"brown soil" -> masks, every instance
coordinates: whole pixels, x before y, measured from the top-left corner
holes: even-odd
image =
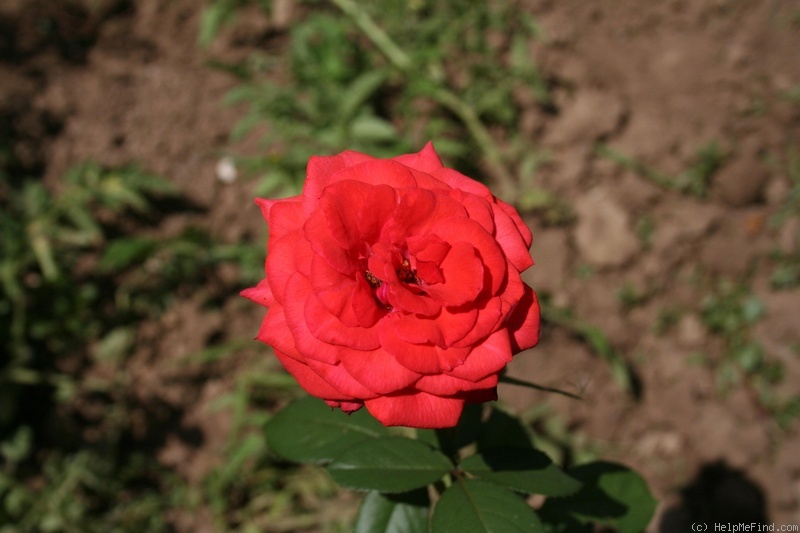
[[[545,323],[541,344],[512,363],[509,374],[585,394],[583,403],[504,385],[499,397],[519,410],[544,401],[565,419],[568,428],[597,442],[605,455],[631,464],[645,476],[662,503],[652,531],[684,531],[686,516],[698,517],[697,502],[746,509],[764,499],[767,518],[777,524],[800,524],[800,431],[796,422],[788,431],[780,430],[746,385],[722,395],[716,391],[714,365],[698,365],[693,355],[704,352],[712,362],[722,358],[722,341],[704,328],[700,311],[711,279],[748,280],[767,313],[754,332],[771,356],[784,364],[786,377],[778,387],[782,394],[799,394],[800,290],[770,289],[771,252],[797,253],[800,229],[797,214],[779,229],[767,223],[787,198],[791,186],[785,165],[767,164],[766,155],[783,159],[800,138],[800,106],[788,96],[800,86],[800,3],[788,0],[676,0],[645,4],[637,0],[611,0],[603,2],[532,0],[526,2],[547,36],[531,52],[554,88],[556,113],[543,113],[532,105],[522,122],[532,146],[545,147],[553,156],[539,174],[540,183],[569,200],[577,216],[575,224],[555,228],[532,216],[536,265],[526,276],[529,283],[556,305],[573,307],[576,315],[600,327],[635,368],[641,389],[638,397],[622,390],[587,344],[560,327]],[[0,113],[14,137],[20,162],[56,190],[64,170],[88,158],[110,166],[136,162],[171,179],[204,213],[171,218],[162,230],[171,233],[189,224],[202,224],[224,243],[263,238],[262,221],[252,202],[253,181],[219,182],[214,167],[229,146],[227,136],[241,113],[220,103],[236,80],[205,65],[210,57],[241,58],[276,24],[255,14],[244,29],[228,31],[205,53],[195,44],[201,5],[193,0],[135,2],[17,1],[0,5]],[[139,349],[127,365],[137,395],[178,426],[158,437],[157,455],[192,480],[219,462],[229,418],[207,408],[230,384],[234,368],[210,373],[175,363],[177,359],[204,347],[210,338],[248,338],[257,330],[261,313],[232,295],[220,309],[205,309],[200,298],[184,297],[158,322],[141,325]],[[697,149],[715,140],[728,156],[713,177],[709,197],[701,200],[666,190],[594,153],[598,140],[666,174],[677,175],[695,163]],[[664,335],[654,327],[664,309],[681,309],[678,322]],[[626,285],[647,296],[640,304],[626,309],[616,295]],[[634,230],[646,214],[654,228],[646,244]],[[51,21],[51,32],[41,32],[41,20]]]

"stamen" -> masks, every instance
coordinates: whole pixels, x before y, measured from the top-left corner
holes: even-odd
[[[370,285],[371,287],[376,288],[380,287],[382,283],[382,280],[378,279],[374,274],[367,270],[365,272],[365,277],[367,281]]]
[[[411,268],[408,260],[404,259],[397,273],[399,279],[404,282],[407,283],[421,284],[421,280],[416,276],[416,270]]]

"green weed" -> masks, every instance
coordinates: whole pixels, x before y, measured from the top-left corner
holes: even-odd
[[[173,237],[143,237],[143,229],[159,223],[164,209],[181,201],[168,181],[135,167],[108,170],[87,162],[68,171],[56,195],[37,181],[11,175],[9,159],[0,169],[0,353],[0,434],[0,524],[17,524],[16,529],[0,531],[165,531],[167,510],[185,504],[185,485],[147,453],[131,444],[131,413],[135,407],[124,365],[136,342],[136,326],[144,319],[158,317],[177,295],[186,294],[213,280],[216,265],[226,262],[249,264],[248,256],[261,263],[260,254],[244,248],[217,245],[203,230],[192,229]],[[102,409],[96,419],[81,421],[80,404]],[[91,380],[84,377],[84,368],[101,365],[105,371]],[[89,439],[80,433],[90,426],[94,436]]]
[[[712,141],[697,150],[694,163],[687,169],[675,177],[663,173],[647,165],[604,144],[599,144],[594,148],[597,154],[616,163],[622,167],[632,171],[644,178],[665,189],[700,198],[706,196],[711,177],[722,165],[728,156],[716,141]]]
[[[774,393],[774,385],[784,380],[784,370],[781,363],[771,360],[761,344],[753,338],[752,327],[765,317],[765,309],[763,303],[749,291],[746,285],[720,281],[714,292],[704,300],[702,314],[703,321],[710,332],[719,336],[723,341],[723,358],[717,365],[716,372],[717,388],[722,394],[737,386],[746,386],[754,388],[761,404],[772,413],[779,425],[785,428],[791,423],[796,412],[798,397],[786,398],[780,397]]]

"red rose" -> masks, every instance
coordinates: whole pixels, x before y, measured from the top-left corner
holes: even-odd
[[[386,425],[438,428],[455,426],[465,404],[495,400],[498,375],[515,354],[538,343],[539,307],[535,292],[520,279],[520,273],[533,264],[529,251],[532,236],[514,208],[494,197],[485,186],[443,165],[430,142],[421,152],[383,160],[348,150],[336,156],[311,158],[302,195],[280,200],[256,199],[270,228],[265,280],[241,294],[268,308],[257,338],[273,347],[278,359],[308,393],[350,413],[365,405],[372,415]]]

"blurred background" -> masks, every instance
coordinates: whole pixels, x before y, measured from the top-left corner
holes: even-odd
[[[796,0],[637,1],[454,0],[2,0],[0,15],[0,532],[132,531],[223,532],[349,531],[360,496],[337,489],[324,470],[281,463],[266,450],[262,426],[275,411],[302,392],[263,345],[253,341],[263,311],[236,294],[261,279],[267,231],[252,198],[291,196],[301,191],[307,157],[354,149],[385,157],[419,150],[430,139],[446,163],[490,185],[497,195],[515,204],[533,230],[535,266],[524,275],[544,302],[542,342],[509,365],[510,375],[583,395],[583,402],[503,384],[500,402],[524,417],[538,446],[566,466],[602,456],[628,464],[644,475],[661,504],[649,532],[686,531],[692,521],[800,524],[800,5]]]

